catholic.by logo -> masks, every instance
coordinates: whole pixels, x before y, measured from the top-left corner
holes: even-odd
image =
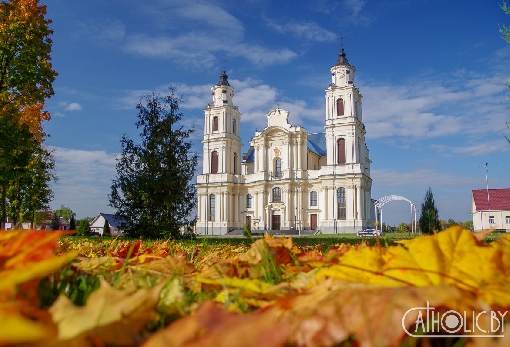
[[[402,328],[407,335],[414,337],[460,337],[468,335],[471,337],[504,337],[504,323],[505,317],[508,311],[503,312],[495,311],[482,311],[460,312],[453,310],[449,310],[445,312],[438,312],[435,308],[430,306],[428,300],[426,307],[415,307],[410,309],[405,312],[402,318]],[[414,324],[407,328],[405,323],[407,315],[414,311],[418,311],[418,316]]]

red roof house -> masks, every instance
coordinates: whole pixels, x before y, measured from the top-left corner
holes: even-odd
[[[473,222],[474,230],[477,231],[488,229],[497,229],[497,230],[510,232],[510,188],[505,188],[501,189],[486,189],[472,190],[472,199],[471,212],[473,215]]]

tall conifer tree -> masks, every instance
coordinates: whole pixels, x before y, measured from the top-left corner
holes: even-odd
[[[183,116],[179,111],[180,98],[175,95],[175,89],[170,87],[170,95],[165,96],[155,93],[146,94],[137,106],[139,112],[136,127],[141,130],[141,142],[137,143],[125,135],[121,139],[122,153],[116,164],[117,174],[112,183],[109,204],[117,210],[117,216],[126,224],[122,226],[129,236],[154,238],[169,237],[179,237],[183,229],[190,230],[196,220],[193,214],[196,204],[196,191],[190,180],[194,177],[197,161],[197,154],[191,152],[191,143],[189,139],[194,129],[184,129],[179,123]]]

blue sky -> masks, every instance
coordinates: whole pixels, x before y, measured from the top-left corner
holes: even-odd
[[[510,22],[499,6],[499,0],[398,0],[283,1],[265,0],[180,1],[158,0],[90,0],[86,1],[46,0],[48,18],[53,20],[53,65],[59,74],[54,84],[55,94],[46,104],[53,118],[44,125],[51,137],[46,142],[54,149],[59,181],[53,187],[55,195],[52,207],[69,206],[79,218],[115,211],[108,206],[108,195],[115,170],[115,156],[119,154],[122,133],[137,139],[135,107],[141,95],[151,91],[164,92],[172,84],[183,98],[184,125],[195,127],[195,150],[202,155],[200,140],[203,134],[203,110],[211,100],[210,87],[217,83],[222,69],[226,69],[230,83],[236,90],[234,101],[242,113],[242,135],[245,151],[256,128],[262,130],[266,124],[265,114],[280,100],[280,106],[290,111],[289,123],[303,126],[310,132],[322,132],[325,115],[325,90],[330,82],[330,67],[336,63],[342,34],[348,60],[356,69],[356,84],[363,96],[363,118],[367,131],[366,138],[372,162],[372,199],[389,195],[401,195],[413,201],[419,209],[428,187],[432,188],[441,219],[469,220],[471,190],[485,188],[484,164],[489,162],[489,185],[493,188],[510,187],[510,144],[505,141],[506,121],[510,115],[505,81],[510,81],[509,71],[510,47],[500,36],[498,27]],[[388,203],[383,209],[383,219],[390,224],[410,221],[410,204],[402,201]]]

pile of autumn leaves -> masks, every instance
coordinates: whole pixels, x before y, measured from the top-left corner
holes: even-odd
[[[115,248],[101,250],[102,256],[93,253],[88,245],[82,245],[79,250],[58,243],[60,232],[6,232],[0,234],[0,346],[202,346],[332,346],[340,344],[366,346],[388,346],[409,345],[410,338],[405,334],[403,326],[412,332],[421,310],[407,311],[414,307],[424,307],[427,302],[441,312],[452,310],[469,313],[466,321],[474,322],[472,315],[491,310],[502,313],[510,308],[510,237],[505,236],[487,245],[479,239],[485,235],[471,233],[456,226],[437,234],[403,241],[398,246],[338,245],[325,253],[297,248],[290,239],[266,237],[254,242],[248,250],[230,246],[211,252],[187,252],[168,242],[147,246],[137,242],[116,244]],[[58,271],[71,261],[76,272],[100,277],[100,287],[88,297],[85,306],[76,306],[65,296],[61,294],[48,310],[41,310],[37,290],[39,280]],[[510,346],[510,325],[499,327],[504,338],[472,338],[466,333],[464,345]],[[482,315],[477,327],[489,327],[490,323]]]

